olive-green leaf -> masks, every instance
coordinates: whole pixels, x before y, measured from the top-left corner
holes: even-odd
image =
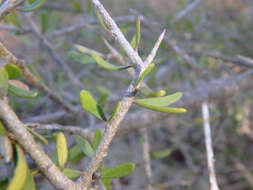
[[[6,16],[6,18],[8,21],[9,22],[15,26],[20,27],[20,24],[18,20],[17,15],[13,12],[11,13]]]
[[[0,98],[2,98],[7,95],[8,87],[8,75],[7,71],[3,68],[1,69],[0,70]]]
[[[36,190],[35,182],[34,181],[32,174],[29,168],[27,170],[27,175],[26,180],[24,184],[24,185],[21,190]]]
[[[6,130],[4,126],[0,120],[0,136],[5,136],[7,134],[6,131]]]
[[[44,137],[38,133],[27,126],[26,125],[26,129],[37,139],[42,143],[45,145],[48,145],[48,140]]]
[[[99,22],[99,23],[105,31],[109,32],[109,30],[105,25],[102,18],[101,17],[99,12],[97,11],[96,10],[96,15]]]
[[[8,186],[7,190],[21,190],[25,183],[25,182],[27,175],[28,166],[27,165],[23,151],[20,147],[20,146],[16,144],[15,146],[17,154],[17,163],[15,168],[14,175],[9,185]]]
[[[65,137],[63,133],[61,132],[57,134],[56,139],[56,149],[57,153],[58,163],[61,168],[64,168],[65,163],[66,164],[68,157],[68,151],[67,142]]]
[[[88,141],[84,139],[80,136],[75,136],[75,138],[77,145],[81,148],[83,152],[86,156],[91,157],[94,155],[94,150]]]
[[[80,3],[75,1],[75,2],[72,3],[73,8],[78,12],[82,12],[82,9]]]
[[[64,168],[64,174],[70,179],[74,179],[79,177],[82,173],[81,171],[76,170],[68,168]]]
[[[137,50],[140,42],[141,36],[140,20],[138,17],[136,24],[136,33],[133,38],[131,42],[132,47],[136,50]]]
[[[68,156],[69,160],[72,164],[76,164],[78,162],[83,158],[85,157],[85,155],[82,150],[78,145],[74,145],[69,151],[69,155]]]
[[[16,65],[10,64],[6,64],[5,67],[5,69],[8,73],[9,80],[15,79],[21,77],[22,75],[22,70],[18,67]]]
[[[121,105],[121,101],[119,101],[115,107],[113,112],[109,120],[112,120],[119,110]]]
[[[171,149],[167,149],[159,151],[154,151],[149,154],[151,154],[151,158],[164,158],[169,156],[171,152]]]
[[[101,56],[96,53],[93,53],[91,54],[96,63],[102,68],[106,70],[113,71],[128,69],[128,68],[132,67],[131,65],[125,66],[120,66],[114,65],[104,60]]]
[[[155,63],[154,65],[153,63],[149,65],[141,75],[138,79],[136,85],[137,85],[141,84],[139,83],[142,82],[143,79],[151,72],[155,65]]]
[[[148,98],[140,99],[136,99],[135,102],[137,105],[142,104],[144,104],[154,106],[159,106],[157,107],[163,106],[167,106],[178,101],[182,96],[182,93],[178,92],[167,96],[159,97]]]
[[[96,150],[102,138],[102,131],[99,129],[98,128],[95,132],[93,140],[93,144],[94,150]]]
[[[34,98],[39,94],[36,92],[32,91],[19,88],[14,86],[15,85],[9,84],[8,88],[8,92],[18,97],[25,98]]]
[[[101,179],[101,180],[104,185],[106,189],[107,190],[112,190],[111,179]]]
[[[165,95],[166,93],[166,91],[164,90],[161,90],[148,94],[149,97],[160,97]]]
[[[97,104],[96,100],[92,97],[88,91],[82,90],[80,94],[80,101],[83,109],[87,111],[89,113],[93,115],[99,119],[102,120],[106,121],[107,120],[101,107]]]
[[[130,174],[134,171],[135,167],[135,164],[131,163],[124,163],[126,164],[122,164],[118,166],[108,169],[104,169],[101,173],[101,178],[104,179],[120,178],[126,176]]]
[[[46,1],[47,0],[37,0],[33,1],[32,3],[30,3],[27,1],[25,1],[24,6],[22,9],[19,10],[25,12],[30,12],[35,10],[41,7]]]
[[[45,34],[48,28],[48,16],[46,12],[42,12],[41,15],[41,33],[44,34]]]
[[[160,112],[174,114],[178,114],[185,113],[187,110],[183,108],[178,108],[166,107],[154,106],[147,104],[139,103],[135,103],[139,106],[155,111]]]

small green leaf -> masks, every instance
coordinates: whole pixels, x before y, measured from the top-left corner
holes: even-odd
[[[167,106],[178,101],[182,96],[182,93],[178,92],[167,96],[160,97],[148,98],[140,99],[136,99],[135,102],[137,105],[142,104],[144,104],[154,106],[159,106],[157,107],[163,106]]]
[[[136,41],[137,43],[137,38],[136,34],[135,34],[132,39],[131,42],[131,47],[132,45],[133,49],[136,49],[137,48],[137,44]]]
[[[45,34],[48,28],[48,14],[46,12],[42,12],[41,15],[41,33],[44,34]]]
[[[121,105],[121,101],[119,101],[114,109],[114,110],[109,120],[112,120],[119,110]]]
[[[100,24],[105,31],[109,32],[109,30],[105,25],[102,18],[101,17],[98,11],[96,11],[96,15]]]
[[[135,43],[133,42],[132,41],[133,45],[132,47],[136,50],[137,50],[140,42],[141,36],[140,20],[138,17],[136,24],[136,33],[133,39],[135,40]]]
[[[136,85],[137,85],[141,84],[139,83],[142,82],[143,79],[151,72],[155,65],[155,63],[154,65],[153,63],[149,65],[141,75],[138,79]]]
[[[104,185],[106,189],[107,190],[112,190],[111,179],[101,179],[101,180]]]
[[[32,174],[29,168],[27,170],[27,175],[24,185],[21,190],[36,190],[36,188]]]
[[[19,145],[16,144],[15,146],[17,154],[17,163],[15,168],[14,175],[9,185],[8,186],[7,190],[18,190],[22,189],[22,188],[25,183],[25,179],[26,181],[28,167],[26,161],[24,154],[22,150]]]
[[[136,103],[138,105],[145,108],[155,111],[166,113],[174,114],[178,114],[185,113],[187,110],[183,108],[178,108],[164,107],[154,106],[146,104]]]
[[[2,98],[7,95],[8,85],[8,75],[7,71],[3,68],[1,69],[0,70],[0,98]]]
[[[39,8],[44,4],[46,0],[35,0],[34,2],[30,3],[27,1],[25,1],[24,6],[21,10],[20,8],[21,11],[26,12],[30,12],[35,10]]]
[[[6,130],[4,126],[0,120],[0,136],[5,136],[7,134],[6,131]]]
[[[102,106],[104,106],[108,97],[108,94],[106,93],[102,93],[104,94],[101,94],[100,98],[99,96],[98,104]]]
[[[27,126],[26,125],[26,129],[37,139],[42,143],[45,145],[48,145],[48,140],[44,137],[38,133]]]
[[[80,171],[68,168],[64,168],[64,174],[70,179],[74,179],[80,177],[80,175],[83,173]]]
[[[75,138],[77,145],[81,148],[83,152],[86,156],[91,157],[94,155],[94,150],[87,140],[86,140],[79,136],[75,136]]]
[[[166,93],[166,91],[164,90],[159,90],[159,91],[152,93],[151,93],[147,96],[152,97],[161,97],[165,95]]]
[[[159,151],[155,151],[151,152],[151,158],[164,158],[169,156],[171,152],[171,150],[169,149],[164,149],[166,150]]]
[[[94,64],[95,62],[93,58],[89,55],[85,55],[85,54],[74,51],[70,51],[69,55],[71,59],[72,59],[76,62],[83,64]]]
[[[75,164],[85,157],[85,155],[82,150],[78,145],[73,146],[69,151],[68,159],[69,157],[69,159],[72,164]]]
[[[118,166],[108,169],[104,169],[101,173],[101,178],[103,179],[107,179],[120,178],[126,176],[130,174],[134,171],[135,167],[135,164],[131,163],[124,163],[126,164],[122,164]]]
[[[8,92],[13,94],[14,95],[18,97],[25,98],[35,98],[38,94],[38,93],[33,91],[29,91],[16,87],[13,85],[9,84],[8,91]]]
[[[72,3],[73,8],[78,12],[82,12],[82,9],[80,3],[75,1],[75,2]]]
[[[18,20],[17,15],[13,12],[12,12],[6,16],[6,20],[7,19],[9,23],[13,24],[15,26],[20,27],[20,24]]]
[[[132,67],[131,65],[125,66],[120,66],[114,65],[106,61],[99,55],[95,53],[92,53],[92,56],[96,63],[102,68],[106,70],[113,71],[128,69],[128,68]]]
[[[95,132],[93,140],[93,144],[94,150],[96,150],[102,138],[102,131],[99,129],[98,128]]]
[[[80,101],[83,109],[84,109],[89,113],[93,115],[99,119],[102,120],[106,121],[107,120],[100,105],[99,106],[93,97],[92,97],[88,91],[83,90],[82,92],[81,90],[80,97]]]
[[[61,132],[57,134],[56,139],[56,149],[57,153],[58,163],[61,168],[64,168],[65,163],[66,164],[68,157],[68,151],[67,142],[65,137],[63,133]]]
[[[15,79],[21,77],[22,75],[22,70],[18,67],[16,65],[10,64],[6,64],[5,66],[5,70],[8,72],[9,80]]]

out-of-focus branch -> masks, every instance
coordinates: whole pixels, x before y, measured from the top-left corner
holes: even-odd
[[[0,56],[9,63],[13,64],[19,67],[22,71],[24,76],[29,83],[43,92],[47,95],[48,95],[50,99],[51,99],[55,102],[63,107],[67,112],[72,113],[70,114],[76,113],[76,111],[69,103],[62,99],[59,95],[52,91],[45,85],[38,80],[30,71],[25,61],[17,59],[0,41]]]
[[[152,186],[152,173],[151,169],[150,154],[150,148],[148,138],[148,133],[146,128],[142,129],[141,132],[142,136],[143,134],[142,151],[142,156],[144,161],[145,167],[145,172],[147,181],[146,188],[147,190],[151,190],[153,189]]]
[[[253,186],[253,177],[251,173],[244,164],[239,161],[240,160],[234,159],[235,166],[236,168],[242,175],[247,181],[250,185],[252,188]]]
[[[218,53],[202,51],[195,51],[189,50],[191,51],[187,51],[188,53],[199,56],[206,56],[213,57],[215,59],[219,59],[226,62],[230,62],[234,64],[238,64],[237,65],[246,67],[253,68],[253,63],[249,58],[243,59],[244,57],[242,59],[242,56],[238,56],[237,58],[227,57],[229,56],[219,55]]]
[[[9,107],[7,98],[3,99],[5,100],[0,99],[0,118],[6,127],[14,136],[17,141],[25,150],[25,151],[29,153],[32,158],[37,164],[41,171],[43,172],[56,188],[61,189],[76,189],[76,187],[75,183],[68,179],[54,164],[51,160],[34,140],[32,136],[26,129],[24,125],[19,119],[10,107]]]
[[[81,82],[76,76],[71,69],[64,60],[62,60],[58,54],[54,50],[52,44],[44,37],[46,36],[41,35],[39,31],[37,26],[36,25],[33,21],[31,17],[27,16],[25,16],[25,17],[29,24],[32,30],[34,35],[39,39],[46,49],[51,57],[54,59],[57,64],[61,65],[63,69],[66,73],[68,76],[68,77],[72,83],[82,89],[84,89],[84,85]]]
[[[174,23],[179,21],[187,15],[193,10],[194,10],[201,1],[202,0],[194,0],[194,1],[190,3],[190,4],[186,6],[186,8],[181,11],[174,16],[171,22],[171,24],[175,24]]]
[[[58,131],[62,131],[69,132],[74,134],[79,135],[86,139],[90,141],[92,141],[93,137],[93,135],[92,131],[86,128],[84,128],[76,126],[64,126],[57,124],[49,124],[31,123],[26,123],[25,125],[30,127],[34,129],[35,130],[40,130],[40,129],[48,131],[54,131],[54,130]]]
[[[210,186],[210,190],[219,190],[216,178],[215,170],[214,165],[214,155],[212,145],[212,141],[210,124],[209,117],[209,112],[207,102],[203,102],[202,105],[202,112],[204,124],[204,128],[205,142],[207,158],[208,167],[209,177]]]

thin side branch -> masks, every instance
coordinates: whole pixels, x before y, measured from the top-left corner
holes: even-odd
[[[215,171],[214,164],[214,155],[212,147],[212,142],[210,125],[209,116],[209,112],[207,102],[203,102],[202,107],[202,112],[204,123],[205,144],[206,148],[207,158],[208,166],[209,178],[210,186],[210,190],[219,190],[217,183]]]

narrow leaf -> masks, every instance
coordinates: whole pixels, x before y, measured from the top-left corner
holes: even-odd
[[[83,90],[82,92],[81,90],[80,97],[80,101],[83,109],[84,109],[89,113],[93,115],[99,119],[102,120],[106,121],[106,118],[101,107],[99,106],[95,100],[90,94],[88,91]]]
[[[130,174],[134,171],[135,167],[135,164],[131,163],[124,163],[126,164],[122,164],[113,168],[108,169],[104,169],[101,173],[101,178],[104,179],[120,178],[126,176]]]
[[[45,145],[48,145],[48,140],[44,137],[38,133],[27,126],[26,125],[27,130],[37,139],[42,143]]]
[[[8,85],[8,75],[7,71],[3,68],[1,69],[0,70],[0,98],[2,98],[7,95]]]
[[[103,20],[100,15],[98,11],[96,11],[96,15],[100,24],[105,31],[109,32],[108,28],[106,27],[103,21]]]
[[[24,154],[22,150],[19,145],[16,144],[15,146],[17,154],[17,163],[15,168],[14,175],[9,185],[8,186],[7,190],[18,190],[22,189],[22,188],[25,183],[25,179],[26,181],[28,167],[26,162]]]
[[[9,80],[15,79],[21,77],[22,75],[22,70],[18,67],[16,65],[10,64],[6,64],[5,66],[5,70],[8,72]]]
[[[148,104],[138,103],[134,102],[138,105],[145,108],[155,111],[166,113],[174,114],[178,114],[185,113],[187,110],[183,108],[177,108],[165,107],[153,106]]]
[[[74,179],[80,177],[80,175],[83,173],[80,171],[68,168],[64,168],[64,174],[70,179]]]
[[[9,92],[16,96],[23,98],[33,98],[37,96],[38,94],[37,92],[25,90],[14,86],[15,85],[9,84],[8,91]]]
[[[41,13],[41,33],[44,34],[46,33],[48,26],[48,16],[46,12],[42,12],[44,13]]]
[[[7,19],[9,23],[13,24],[15,26],[20,27],[20,24],[18,20],[17,15],[13,12],[9,14],[6,16],[6,20]]]
[[[46,1],[47,0],[35,0],[34,2],[30,3],[26,1],[25,1],[24,6],[21,10],[20,8],[21,11],[26,12],[30,12],[35,10],[41,7]]]
[[[112,120],[119,110],[121,105],[121,101],[119,101],[114,109],[114,110],[109,120]]]
[[[150,64],[141,75],[138,79],[136,85],[137,85],[141,84],[139,83],[142,82],[143,79],[151,72],[155,65],[156,64]]]
[[[136,47],[133,49],[137,50],[140,42],[141,36],[140,20],[138,17],[136,24],[136,39],[135,37],[136,41]]]
[[[101,179],[101,180],[104,185],[106,189],[107,190],[112,190],[111,179]]]
[[[155,151],[151,152],[151,158],[164,158],[169,156],[171,152],[171,150],[169,149],[164,149],[166,150],[159,151]]]
[[[69,160],[72,164],[76,164],[78,162],[83,158],[85,157],[85,155],[80,147],[81,146],[76,145],[74,146],[69,150],[69,154],[68,156]]]
[[[5,128],[1,121],[0,122],[0,136],[5,136],[7,133]]]
[[[86,156],[91,157],[94,155],[94,150],[87,140],[86,140],[79,136],[75,136],[75,138],[77,145],[81,148],[83,152]]]
[[[92,56],[96,63],[102,68],[106,70],[113,71],[128,69],[128,68],[132,67],[131,65],[125,66],[117,66],[110,63],[106,61],[99,55],[95,53],[93,53]]]
[[[65,137],[63,133],[61,132],[57,134],[56,139],[56,148],[58,160],[58,163],[61,168],[64,168],[65,163],[66,164],[68,156],[68,151],[67,142]]]
[[[140,104],[144,104],[154,106],[159,106],[157,107],[163,106],[167,106],[178,101],[182,96],[182,93],[178,92],[176,93],[175,93],[171,95],[161,97],[147,98],[141,99],[137,99],[136,98],[135,103],[139,105]]]
[[[27,170],[27,175],[26,180],[24,184],[24,185],[21,190],[36,190],[36,187],[34,181],[33,176],[29,168]]]
[[[100,129],[97,129],[95,132],[93,140],[93,144],[94,150],[96,150],[102,138],[102,133]]]

